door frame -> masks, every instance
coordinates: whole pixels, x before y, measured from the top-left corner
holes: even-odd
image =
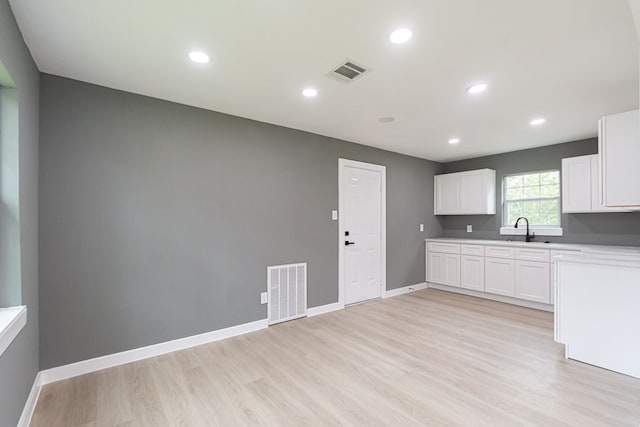
[[[381,165],[373,164],[341,158],[338,158],[338,217],[339,221],[338,232],[338,303],[341,307],[345,305],[344,263],[345,259],[344,253],[345,227],[343,213],[346,206],[344,199],[345,195],[343,191],[343,183],[345,175],[344,171],[345,167],[353,167],[382,173],[381,174],[381,221],[380,280],[380,297],[383,297],[386,290],[386,265],[387,261],[386,254],[386,167]]]

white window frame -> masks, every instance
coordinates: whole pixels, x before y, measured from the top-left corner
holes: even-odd
[[[505,182],[507,177],[519,176],[549,172],[558,172],[560,179],[560,169],[549,169],[547,170],[541,170],[503,175],[502,180],[501,204],[502,212],[501,211],[503,225],[500,229],[500,235],[519,235],[526,236],[526,223],[521,223],[517,229],[511,224],[507,224],[506,193],[506,189]],[[530,225],[529,230],[539,236],[563,236],[563,230],[561,225],[562,217],[561,205],[562,205],[561,183],[559,180],[558,213],[558,220],[559,224],[557,226],[545,225]],[[535,198],[533,199],[523,199],[523,201],[542,200],[544,198]]]
[[[2,63],[0,63],[0,125],[4,130],[0,135],[0,147],[3,147],[8,140],[18,139],[18,102],[10,103],[12,99],[7,95],[8,91],[17,94],[15,87]],[[0,307],[0,358],[27,323],[27,307],[23,305],[11,307]],[[8,283],[2,283],[0,286],[8,286]],[[10,127],[6,126],[8,122],[12,123]],[[11,132],[6,130],[11,128]]]

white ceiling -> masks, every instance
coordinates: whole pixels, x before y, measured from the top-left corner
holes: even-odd
[[[11,4],[20,28],[40,70],[48,73],[360,143],[438,161],[446,161],[551,144],[595,136],[597,119],[604,115],[638,108],[638,42],[627,0],[393,0],[271,0],[132,0],[11,0]],[[347,85],[329,79],[323,75],[348,57],[371,68],[371,73]],[[411,28],[415,36],[406,45],[393,45],[388,40],[389,32],[399,27]],[[188,51],[198,48],[210,53],[213,62],[203,66],[188,61]],[[472,96],[465,92],[466,87],[477,80],[491,84],[484,94]],[[320,94],[314,99],[303,98],[299,92],[306,86],[316,87]],[[548,123],[538,128],[529,127],[529,120],[544,115]],[[384,125],[377,120],[386,115],[397,119]],[[462,142],[451,147],[446,141],[456,135]]]

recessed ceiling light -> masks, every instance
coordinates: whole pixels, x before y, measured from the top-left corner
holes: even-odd
[[[384,123],[390,123],[394,121],[395,119],[394,117],[388,116],[387,117],[383,117],[379,118],[379,122]]]
[[[210,60],[210,56],[205,53],[201,51],[191,51],[189,54],[189,58],[194,62],[201,64],[204,64],[209,62]]]
[[[488,84],[484,83],[477,83],[467,88],[467,92],[471,94],[475,94],[480,93],[484,91],[488,88]]]
[[[454,145],[452,144],[456,144],[460,142],[460,139],[455,137],[454,138],[450,138],[448,141],[448,143]]]
[[[318,92],[316,89],[312,88],[307,88],[302,91],[303,96],[310,98],[313,97],[317,96]]]
[[[531,120],[529,123],[530,125],[535,126],[541,125],[545,123],[546,121],[546,119],[542,118],[538,118]]]
[[[403,28],[395,30],[390,34],[389,38],[392,43],[397,44],[402,44],[407,42],[411,39],[412,35],[412,31],[406,28]]]

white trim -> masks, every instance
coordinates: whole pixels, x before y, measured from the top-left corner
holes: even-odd
[[[316,307],[308,308],[307,313],[307,317],[311,317],[339,310],[344,309],[344,304],[338,302],[334,302],[336,303],[332,303]]]
[[[27,427],[30,423],[43,385],[100,370],[200,345],[268,328],[268,318],[223,329],[140,348],[95,358],[41,371],[37,374],[18,423],[16,427]],[[306,317],[311,317],[337,311],[345,308],[344,304],[336,302],[316,307],[308,308]],[[386,291],[383,298],[388,298],[431,287],[436,287],[432,284],[422,283]]]
[[[420,290],[428,288],[428,284],[425,282],[414,285],[411,285],[403,287],[385,291],[385,292],[382,298],[386,299],[387,298],[393,297]]]
[[[501,302],[519,306],[552,312],[554,311],[554,306],[550,304],[546,304],[537,302],[524,300],[516,298],[483,292],[437,284],[429,282],[427,287],[431,288],[466,295]]]
[[[187,337],[113,354],[99,357],[62,366],[40,371],[42,385],[92,372],[132,362],[216,341],[263,329],[268,327],[268,319],[260,320],[231,327],[201,334]]]
[[[4,308],[0,309],[0,357],[26,324],[27,320],[27,306],[17,306],[15,307]]]
[[[563,236],[563,229],[560,227],[529,227],[530,234],[535,233],[535,236]],[[526,235],[526,227],[515,228],[511,226],[509,227],[500,227],[500,235],[515,235],[522,236]]]
[[[381,203],[382,207],[381,216],[381,247],[380,280],[381,280],[379,297],[382,297],[386,289],[386,265],[387,261],[386,254],[386,168],[385,166],[361,162],[347,159],[338,158],[338,210],[339,214],[338,241],[339,254],[338,275],[339,290],[338,297],[338,303],[344,306],[345,302],[345,293],[343,276],[344,268],[344,219],[343,210],[345,204],[343,199],[344,195],[342,191],[345,167],[352,167],[379,172],[381,173]]]
[[[30,425],[31,421],[40,393],[42,387],[41,376],[40,371],[36,376],[30,392],[24,407],[20,418],[17,424],[17,427],[27,427]]]

